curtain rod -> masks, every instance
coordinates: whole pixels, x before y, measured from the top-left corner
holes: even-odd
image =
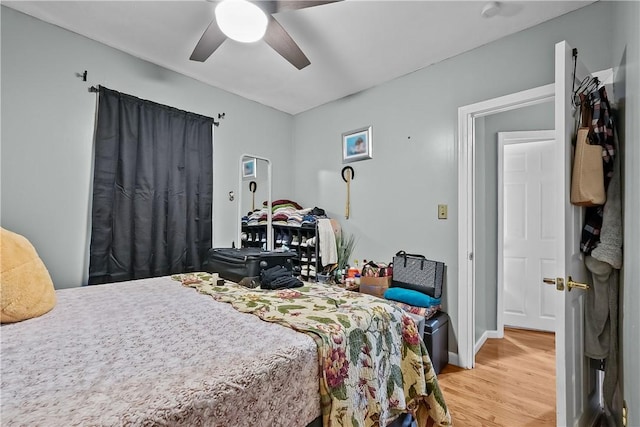
[[[98,93],[99,91],[99,87],[94,86],[90,86],[88,89],[89,92],[94,93]],[[226,113],[222,112],[224,113],[218,113],[218,120],[224,119]],[[215,121],[215,118],[213,121],[214,126],[219,127],[220,123],[220,121]]]

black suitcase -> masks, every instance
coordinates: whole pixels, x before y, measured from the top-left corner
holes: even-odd
[[[207,258],[204,264],[204,268],[207,272],[216,273],[222,278],[231,281],[238,282],[247,277],[255,277],[259,276],[261,270],[270,268],[274,266],[281,265],[291,271],[293,266],[292,259],[296,256],[295,252],[264,251],[259,248],[211,248],[208,253]]]

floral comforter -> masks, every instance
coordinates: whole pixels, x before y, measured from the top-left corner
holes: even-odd
[[[434,425],[445,426],[451,425],[451,419],[425,347],[419,336],[414,322],[400,310],[375,297],[321,284],[307,285],[301,288],[272,291],[249,289],[227,282],[222,286],[215,286],[216,275],[205,273],[172,276],[177,280],[219,301],[230,303],[237,311],[254,314],[267,322],[274,322],[311,335],[317,343],[321,376],[320,381],[320,394],[324,426],[352,426],[357,427],[386,425],[400,414],[411,412],[420,426]]]

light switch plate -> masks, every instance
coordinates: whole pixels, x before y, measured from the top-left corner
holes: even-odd
[[[447,219],[448,213],[448,205],[444,204],[439,204],[438,207],[438,219]]]

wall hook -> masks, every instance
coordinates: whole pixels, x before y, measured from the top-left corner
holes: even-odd
[[[344,166],[341,172],[342,178],[347,184],[347,195],[345,213],[345,218],[349,220],[350,212],[350,185],[352,180],[354,179],[355,175],[354,169],[350,166]],[[344,175],[347,171],[346,176]]]
[[[218,119],[224,119],[225,117],[225,113],[223,112],[224,113],[219,113],[218,115]]]
[[[87,81],[87,75],[88,73],[86,69],[83,73],[76,73],[76,76],[80,78],[82,78],[83,81]]]

